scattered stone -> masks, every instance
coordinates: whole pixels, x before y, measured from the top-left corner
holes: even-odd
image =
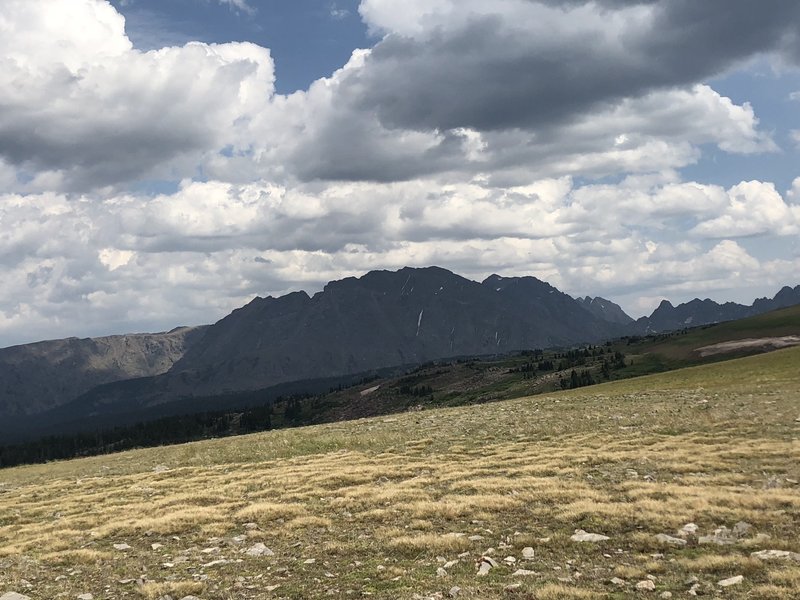
[[[244,552],[249,556],[257,557],[264,556],[274,556],[275,553],[263,543],[259,542],[249,548]]]
[[[538,538],[538,541],[541,543],[546,543],[550,542],[551,538],[552,537],[541,537],[543,538]]]
[[[688,543],[686,540],[678,537],[674,537],[666,534],[657,534],[655,537],[658,542],[669,545],[676,546],[684,546]]]
[[[655,583],[651,580],[647,579],[638,582],[635,587],[639,590],[646,591],[655,591]]]
[[[33,600],[29,597],[15,592],[9,592],[0,596],[0,600]]]
[[[699,528],[695,523],[687,523],[678,531],[678,535],[682,537],[688,537],[696,535]]]
[[[219,547],[209,547],[202,550],[201,549],[201,553],[206,554],[214,554],[219,553],[220,549]]]
[[[512,584],[505,586],[504,591],[508,593],[512,593],[516,592],[520,590],[523,584],[517,583],[514,584]]]
[[[471,535],[473,536],[469,536],[468,539],[470,541],[479,541],[484,539],[484,537],[480,535]]]
[[[493,566],[489,563],[484,561],[481,561],[477,574],[477,576],[486,576],[489,572]]]
[[[752,525],[744,521],[740,521],[735,524],[732,530],[732,535],[735,537],[740,539],[748,536],[752,529]]]
[[[534,559],[535,555],[535,550],[531,547],[525,547],[522,551],[522,555],[523,559],[530,560]]]
[[[253,522],[249,522],[244,524],[245,529],[248,530],[256,530],[258,529],[258,525]]]
[[[280,584],[275,584],[277,585],[270,585],[265,587],[264,589],[269,592],[270,592],[274,591],[280,587]]]
[[[201,599],[195,596],[191,595],[189,596],[185,596],[180,599],[181,600],[199,600]]]
[[[460,593],[461,592],[461,588],[457,586],[453,586],[449,591],[448,595],[452,598],[456,598]]]
[[[607,540],[611,539],[609,537],[601,534],[593,533],[589,533],[581,529],[577,529],[571,537],[571,541],[582,542],[598,542]]]
[[[154,551],[156,551],[164,547],[163,544],[157,543],[152,543],[151,545],[151,549]]]
[[[161,473],[166,472],[170,470],[168,466],[161,464],[156,466],[151,470],[155,473]]]
[[[628,583],[626,581],[618,577],[614,577],[609,581],[613,584],[619,586],[624,586]]]
[[[483,555],[480,560],[487,563],[492,567],[495,568],[499,566],[497,562],[491,557],[486,555]]]
[[[94,598],[93,594],[89,593],[84,593],[79,595],[75,598],[78,600],[94,600]]]
[[[511,565],[515,564],[517,560],[514,556],[508,556],[504,558],[503,561],[504,562]]]
[[[514,576],[531,576],[538,575],[538,573],[534,571],[530,570],[522,569],[518,569],[511,575]]]
[[[303,564],[311,565],[316,563],[316,559],[312,558],[310,558],[303,561]]]
[[[120,543],[118,544],[113,544],[113,548],[116,550],[121,551],[126,551],[131,549],[131,546],[126,543]]]
[[[733,577],[718,581],[717,585],[721,587],[728,587],[742,583],[744,579],[743,575],[738,575]]]
[[[438,567],[437,570],[437,577],[446,577],[448,576],[448,572],[443,568],[442,567]]]
[[[736,543],[736,539],[727,527],[723,526],[715,530],[712,535],[704,536],[700,536],[697,543],[702,544],[730,545]]]
[[[665,591],[660,594],[660,598],[666,600],[670,599],[674,596],[673,595],[672,593],[668,591]]]
[[[459,563],[459,559],[455,559],[444,563],[443,568],[445,569],[449,569]]]
[[[229,561],[225,559],[217,559],[219,560],[214,560],[209,562],[202,565],[203,568],[210,568],[212,567],[224,565],[229,563],[231,561]]]
[[[776,550],[763,550],[751,553],[751,556],[764,561],[787,560],[791,560],[796,562],[800,562],[800,553],[798,553],[782,550]]]

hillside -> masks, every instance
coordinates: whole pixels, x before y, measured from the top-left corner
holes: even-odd
[[[797,445],[800,393],[800,347],[761,355],[588,388],[476,406],[408,412],[392,416],[244,436],[3,471],[0,502],[0,592],[15,591],[40,599],[91,593],[98,597],[155,598],[193,594],[204,600],[282,598],[508,598],[628,598],[652,588],[652,597],[684,597],[689,591],[728,598],[794,599],[800,578],[800,449]],[[577,528],[610,538],[595,542],[573,540]]]
[[[0,349],[0,419],[16,416],[37,414],[61,406],[98,385],[135,378],[154,376],[167,372],[204,333],[205,327],[182,327],[166,333],[121,335],[95,338],[72,338],[40,342]]]
[[[800,305],[798,305],[747,318],[708,326],[691,328],[665,334],[656,334],[641,338],[628,338],[626,342],[615,345],[618,349],[625,352],[634,363],[633,367],[621,371],[618,376],[626,376],[663,371],[691,365],[743,356],[800,344]]]

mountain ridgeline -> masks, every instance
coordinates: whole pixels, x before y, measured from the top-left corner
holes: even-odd
[[[106,426],[204,410],[214,410],[242,402],[257,404],[287,393],[315,393],[364,375],[440,359],[501,354],[522,350],[593,344],[622,336],[665,331],[735,319],[800,303],[800,287],[782,289],[774,299],[758,299],[752,306],[696,300],[676,307],[665,301],[651,316],[634,321],[618,306],[607,299],[585,297],[576,300],[535,277],[502,277],[494,275],[479,283],[437,267],[370,272],[361,277],[330,282],[312,297],[301,291],[278,297],[257,298],[211,326],[149,335],[44,342],[0,350],[0,435],[40,434],[67,429],[77,430],[89,423]]]

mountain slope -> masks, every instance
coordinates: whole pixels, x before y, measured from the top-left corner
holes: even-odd
[[[437,267],[421,269],[406,268],[396,272],[376,271],[363,276],[329,283],[322,292],[310,297],[301,292],[278,298],[257,299],[211,327],[204,339],[175,364],[168,377],[191,385],[183,390],[195,394],[217,393],[233,389],[254,389],[288,381],[316,377],[328,377],[447,357],[501,353],[513,350],[599,341],[618,332],[619,328],[589,313],[570,297],[533,277],[517,278],[491,277],[479,284]]]
[[[165,333],[123,335],[84,339],[72,338],[40,342],[0,349],[0,417],[31,415],[63,405],[98,385],[127,379],[157,375],[167,372],[192,344],[202,337],[205,327],[192,328],[184,327]]]
[[[721,304],[709,299],[701,300],[697,298],[689,302],[673,306],[669,301],[664,300],[649,317],[643,317],[637,320],[634,326],[635,330],[641,334],[664,332],[678,330],[686,328],[740,319],[795,305],[800,304],[800,284],[794,288],[786,286],[779,291],[772,299],[766,298],[758,298],[749,306],[728,302]]]
[[[620,306],[607,299],[598,296],[594,298],[588,296],[576,299],[581,306],[596,316],[606,321],[623,325],[627,325],[633,323],[634,319],[627,315]]]

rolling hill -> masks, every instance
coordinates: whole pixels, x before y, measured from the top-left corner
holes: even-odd
[[[204,599],[333,598],[534,598],[538,600],[686,596],[690,591],[707,596],[780,600],[795,599],[800,573],[800,452],[797,443],[800,396],[800,347],[560,393],[459,408],[415,411],[383,417],[128,452],[114,455],[4,470],[0,492],[0,593],[15,591],[36,599],[92,593],[97,597],[180,598],[190,594]]]

